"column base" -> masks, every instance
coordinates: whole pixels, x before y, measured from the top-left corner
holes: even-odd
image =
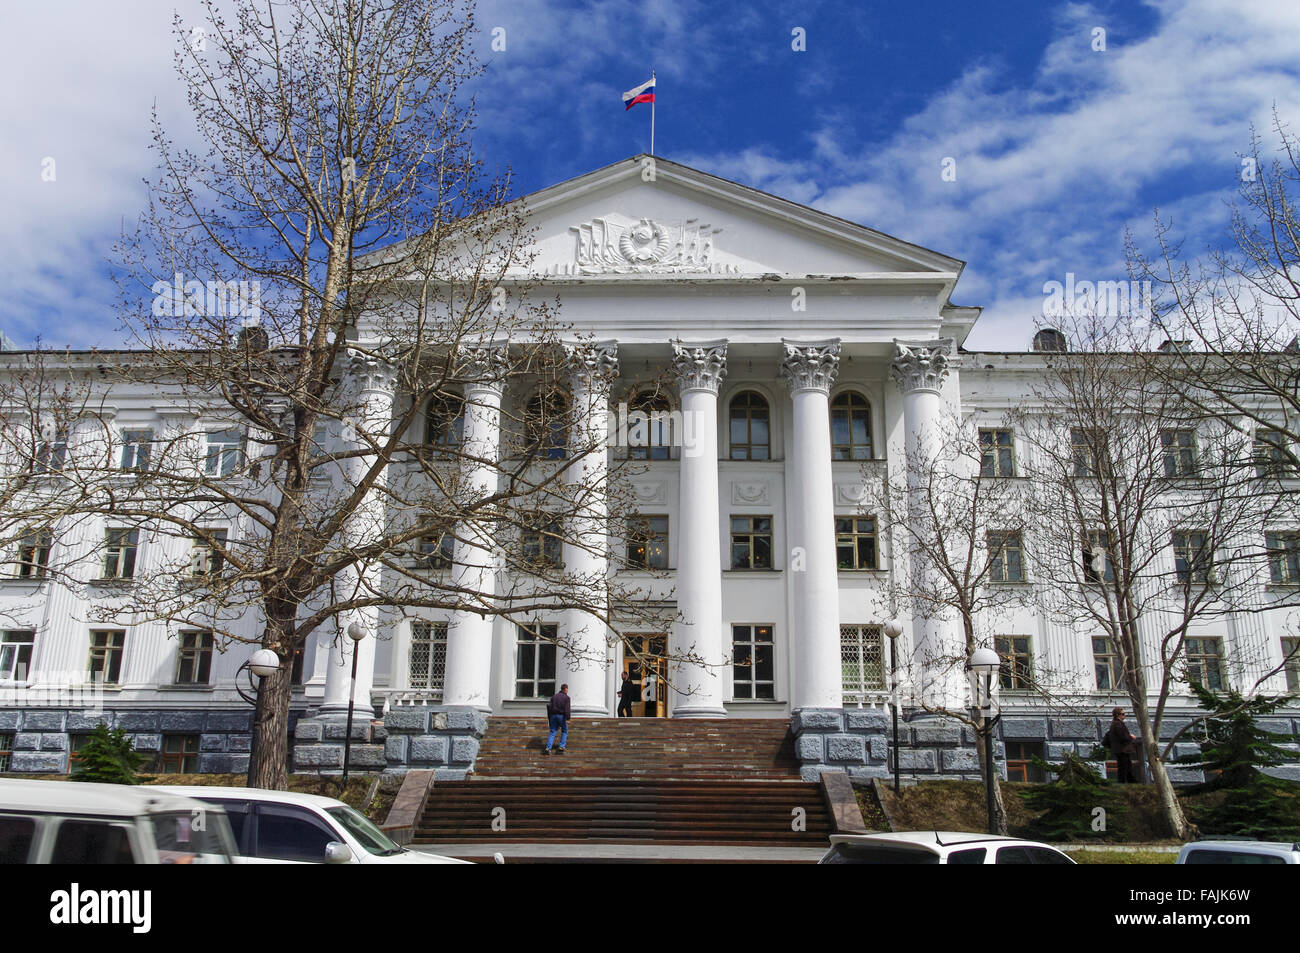
[[[719,707],[703,706],[687,706],[689,707],[675,708],[670,714],[670,718],[725,718],[730,717],[724,708]]]
[[[571,705],[571,715],[582,715],[600,717],[614,717],[607,707],[599,706],[583,706]]]

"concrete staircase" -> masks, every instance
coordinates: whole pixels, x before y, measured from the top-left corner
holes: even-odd
[[[588,843],[639,845],[723,845],[731,847],[826,847],[832,824],[820,784],[800,782],[787,719],[733,719],[699,720],[574,718],[565,755],[543,755],[546,732],[540,719],[493,717],[490,721],[472,776],[465,781],[435,783],[414,833],[414,843],[438,846],[460,843]]]

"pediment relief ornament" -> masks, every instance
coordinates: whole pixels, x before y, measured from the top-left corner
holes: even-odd
[[[657,481],[653,482],[635,482],[631,483],[632,494],[638,504],[666,503],[666,486],[664,482]]]
[[[722,230],[691,218],[679,223],[665,223],[649,218],[619,222],[611,218],[596,218],[570,228],[575,236],[575,262],[552,265],[546,273],[550,275],[640,274],[702,273],[709,274],[739,273],[738,266],[713,263],[713,237]]]
[[[846,506],[856,506],[861,504],[865,501],[867,494],[867,487],[861,483],[836,483],[835,488],[835,504]]]
[[[767,503],[769,499],[768,483],[762,482],[749,482],[733,481],[732,486],[732,502],[736,504],[754,504]]]

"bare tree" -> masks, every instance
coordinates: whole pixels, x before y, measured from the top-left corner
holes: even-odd
[[[896,548],[909,552],[910,558],[897,557],[890,577],[891,603],[908,607],[913,617],[958,624],[962,638],[955,651],[929,647],[911,661],[930,670],[968,671],[971,654],[982,645],[992,648],[991,625],[1008,611],[1028,604],[1032,597],[1023,561],[1028,515],[1021,481],[1014,479],[1014,447],[999,441],[999,427],[983,430],[954,411],[934,423],[931,454],[908,456],[904,472],[886,473],[872,505],[892,530]],[[980,735],[993,727],[972,710],[955,708],[922,695],[917,699],[923,710],[955,719]],[[995,767],[986,762],[984,746],[978,745],[978,758],[987,784],[991,767],[994,796],[993,826],[1001,835],[1007,833],[1007,818]],[[1051,682],[1046,673],[1007,669],[1005,674],[1017,687],[1043,691]]]
[[[1249,442],[1232,423],[1205,413],[1152,368],[1148,327],[1091,314],[1066,316],[1059,328],[1073,344],[1069,350],[1043,355],[1044,366],[1028,406],[1020,411],[1018,429],[1032,449],[1027,457],[1036,570],[1052,617],[1070,630],[1106,638],[1114,664],[1109,670],[1112,688],[1126,691],[1171,835],[1186,838],[1190,830],[1165,767],[1170,745],[1160,744],[1168,709],[1183,682],[1267,676],[1261,669],[1264,648],[1239,637],[1230,657],[1217,660],[1201,649],[1207,623],[1267,608],[1257,598],[1264,555],[1260,530],[1269,517],[1269,498],[1255,492],[1241,474],[1252,462]]]
[[[104,619],[177,623],[273,650],[283,663],[259,692],[249,784],[284,788],[292,659],[318,631],[341,643],[350,619],[446,610],[506,617],[535,630],[537,614],[571,610],[587,615],[599,638],[558,642],[573,664],[604,662],[614,606],[624,622],[639,604],[583,553],[606,557],[628,502],[618,466],[607,466],[602,386],[616,371],[606,350],[569,332],[546,302],[529,301],[531,256],[525,208],[511,199],[508,177],[485,177],[471,147],[474,112],[460,101],[474,73],[472,10],[444,0],[232,0],[228,13],[209,2],[203,27],[176,22],[178,75],[187,90],[203,151],[179,147],[154,120],[159,169],[146,214],[120,245],[125,333],[134,350],[71,364],[67,373],[92,394],[138,387],[170,405],[161,429],[126,438],[108,414],[89,414],[60,475],[64,513],[46,507],[50,521],[109,517],[118,529],[81,547],[81,571],[121,558],[124,542],[148,536],[154,557],[93,610]],[[21,471],[38,467],[45,444],[33,437],[20,447]],[[12,512],[32,513],[30,494]],[[577,378],[593,385],[570,392]]]

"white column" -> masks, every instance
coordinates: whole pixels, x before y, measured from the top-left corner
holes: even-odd
[[[472,354],[464,392],[465,401],[460,483],[464,501],[472,501],[496,490],[498,474],[496,463],[500,449],[501,401],[505,381],[498,376],[505,350],[496,347],[479,349]],[[493,615],[458,608],[449,623],[442,704],[490,710],[490,699]],[[452,586],[476,595],[488,608],[495,593],[496,575],[495,556],[491,534],[486,528],[472,520],[458,525],[453,553]]]
[[[572,516],[563,549],[564,571],[584,601],[599,612],[607,611],[608,539],[608,489],[607,420],[611,382],[618,370],[616,343],[602,342],[574,349],[571,356],[576,365],[571,383],[574,414],[570,445],[571,452],[581,455],[571,463],[565,474]],[[607,696],[608,639],[605,623],[578,608],[565,610],[562,660],[562,680],[568,683],[573,713],[609,715]]]
[[[890,370],[903,395],[906,461],[909,491],[909,509],[920,511],[924,506],[928,472],[935,464],[943,427],[942,385],[953,362],[955,340],[948,338],[923,341],[895,341],[895,355]],[[926,701],[935,705],[962,708],[968,704],[963,665],[957,660],[964,657],[965,650],[955,624],[947,615],[930,607],[928,611],[912,611],[913,643],[917,659],[921,666],[921,692]],[[912,577],[922,589],[940,589],[944,584],[932,562],[917,547],[913,547],[910,559]]]
[[[679,621],[674,623],[669,639],[670,671],[670,714],[675,717],[725,717],[723,704],[730,670],[722,626],[717,417],[718,389],[726,374],[726,341],[713,341],[690,346],[674,341],[674,372],[678,380],[683,423],[677,532],[678,542],[676,593]]]
[[[338,616],[338,631],[330,644],[323,701],[320,712],[323,716],[347,713],[351,693],[352,653],[357,652],[356,706],[368,719],[380,620],[378,607],[367,607]],[[392,420],[395,370],[390,364],[370,355],[350,351],[345,360],[344,375],[358,400],[357,419],[344,434],[344,442],[356,450],[369,451],[389,437]],[[381,470],[356,510],[347,520],[342,534],[345,547],[361,546],[384,533],[386,515],[383,492],[387,469]],[[362,599],[380,589],[380,564],[352,563],[336,576],[335,587],[339,600]],[[345,494],[361,483],[375,462],[375,453],[367,452],[347,460],[344,466]],[[354,621],[366,632],[362,641],[354,643],[344,632]]]
[[[791,527],[789,571],[793,573],[795,679],[791,708],[841,708],[843,704],[840,651],[838,575],[835,546],[829,407],[829,390],[838,372],[839,339],[804,343],[784,341],[785,358],[780,369],[793,398],[793,440],[789,469],[792,486],[787,498],[795,500],[789,523]]]

